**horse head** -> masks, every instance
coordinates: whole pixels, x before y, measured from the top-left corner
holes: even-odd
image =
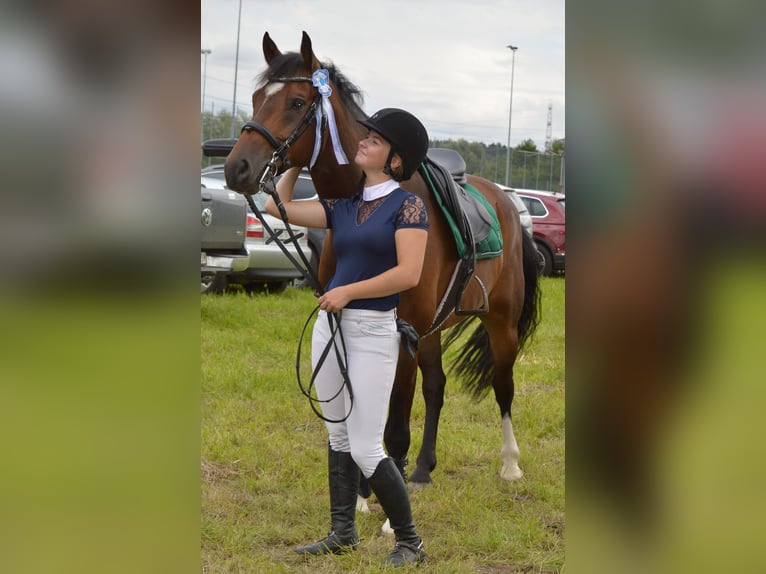
[[[253,113],[251,120],[245,123],[238,140],[228,157],[225,166],[226,181],[230,188],[241,193],[250,194],[257,192],[260,184],[291,166],[312,166],[312,173],[319,193],[330,185],[331,178],[337,183],[337,175],[328,172],[326,159],[335,154],[337,167],[346,167],[348,181],[359,180],[360,173],[353,163],[359,125],[352,119],[364,116],[354,100],[359,94],[358,90],[330,66],[323,66],[314,53],[311,40],[307,33],[303,32],[300,52],[282,53],[266,31],[263,38],[263,54],[268,67],[259,77],[258,86],[252,95]],[[320,185],[316,175],[327,180],[327,186]]]

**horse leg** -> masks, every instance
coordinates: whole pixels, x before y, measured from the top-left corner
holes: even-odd
[[[416,382],[417,362],[402,350],[400,354],[389,406],[389,413],[384,433],[384,441],[388,454],[395,462],[402,474],[403,478],[407,481],[406,471],[407,459],[411,438],[409,423]]]
[[[510,328],[505,320],[497,321],[487,320],[485,324],[493,353],[495,372],[493,387],[501,418],[502,436],[501,458],[502,462],[500,473],[501,479],[511,481],[520,479],[524,474],[519,466],[520,451],[514,434],[511,413],[511,407],[514,396],[515,387],[513,368],[518,350],[518,337],[515,329]]]
[[[364,475],[360,472],[360,480],[359,491],[358,491],[356,508],[358,512],[364,513],[366,514],[370,512],[368,504],[368,499],[371,494],[371,490],[367,481]]]
[[[518,464],[520,453],[513,431],[511,416],[509,411],[501,415],[503,436],[503,442],[501,450],[501,458],[503,462],[500,474],[501,479],[509,481],[518,480],[524,475]]]
[[[410,485],[424,485],[432,482],[430,474],[435,468],[437,463],[436,454],[436,445],[439,419],[444,400],[444,391],[446,379],[442,366],[442,353],[441,338],[438,332],[421,341],[419,357],[419,366],[423,375],[422,388],[426,409],[423,438],[415,469],[410,478]]]

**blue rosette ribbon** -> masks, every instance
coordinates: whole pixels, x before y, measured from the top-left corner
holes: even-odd
[[[320,68],[313,72],[312,77],[312,85],[317,88],[319,93],[322,97],[321,107],[318,107],[316,111],[316,129],[314,149],[310,163],[310,167],[314,166],[320,150],[321,144],[321,121],[323,113],[327,118],[333,148],[336,159],[340,165],[345,165],[349,163],[347,158],[341,145],[336,122],[332,105],[329,100],[332,93],[332,88],[329,82],[329,73],[327,69]]]

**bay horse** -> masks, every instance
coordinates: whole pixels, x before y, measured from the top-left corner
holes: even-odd
[[[320,198],[351,197],[356,191],[363,172],[351,162],[343,163],[338,156],[354,157],[358,143],[367,131],[357,120],[368,118],[361,108],[362,94],[332,63],[321,63],[314,54],[310,37],[303,31],[300,52],[282,53],[266,31],[263,38],[263,52],[267,65],[252,96],[253,119],[246,123],[224,166],[227,186],[243,194],[256,194],[261,183],[291,166],[308,166],[317,192]],[[536,252],[531,239],[523,232],[514,204],[494,183],[471,175],[467,180],[480,191],[497,213],[504,245],[501,256],[476,261],[474,276],[463,293],[460,303],[463,309],[479,309],[486,297],[488,309],[462,348],[454,368],[463,378],[464,384],[479,398],[492,386],[500,410],[502,433],[500,477],[505,480],[520,479],[519,451],[512,427],[511,406],[514,395],[513,367],[519,351],[538,323],[539,293]],[[461,323],[452,333],[455,340],[470,322],[453,313],[430,334],[426,335],[458,261],[457,247],[447,222],[423,177],[417,172],[400,186],[420,197],[426,205],[430,227],[422,276],[418,286],[402,293],[397,313],[421,335],[419,350],[414,357],[401,350],[383,439],[387,450],[405,476],[411,437],[409,424],[419,365],[426,408],[424,435],[415,471],[408,477],[410,485],[430,483],[436,463],[436,438],[446,379],[442,364],[441,330]],[[319,280],[323,286],[331,276],[336,263],[331,240],[326,240],[320,258]],[[311,76],[318,70],[327,70],[318,86]]]

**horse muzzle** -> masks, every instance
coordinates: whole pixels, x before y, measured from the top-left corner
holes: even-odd
[[[246,157],[229,156],[225,164],[224,171],[227,186],[233,190],[245,194],[255,193],[257,190],[257,183],[252,164]]]
[[[254,194],[261,190],[264,185],[282,171],[285,163],[273,155],[266,161],[254,162],[244,154],[240,155],[230,155],[225,163],[224,172],[227,185],[231,190],[244,194]]]

